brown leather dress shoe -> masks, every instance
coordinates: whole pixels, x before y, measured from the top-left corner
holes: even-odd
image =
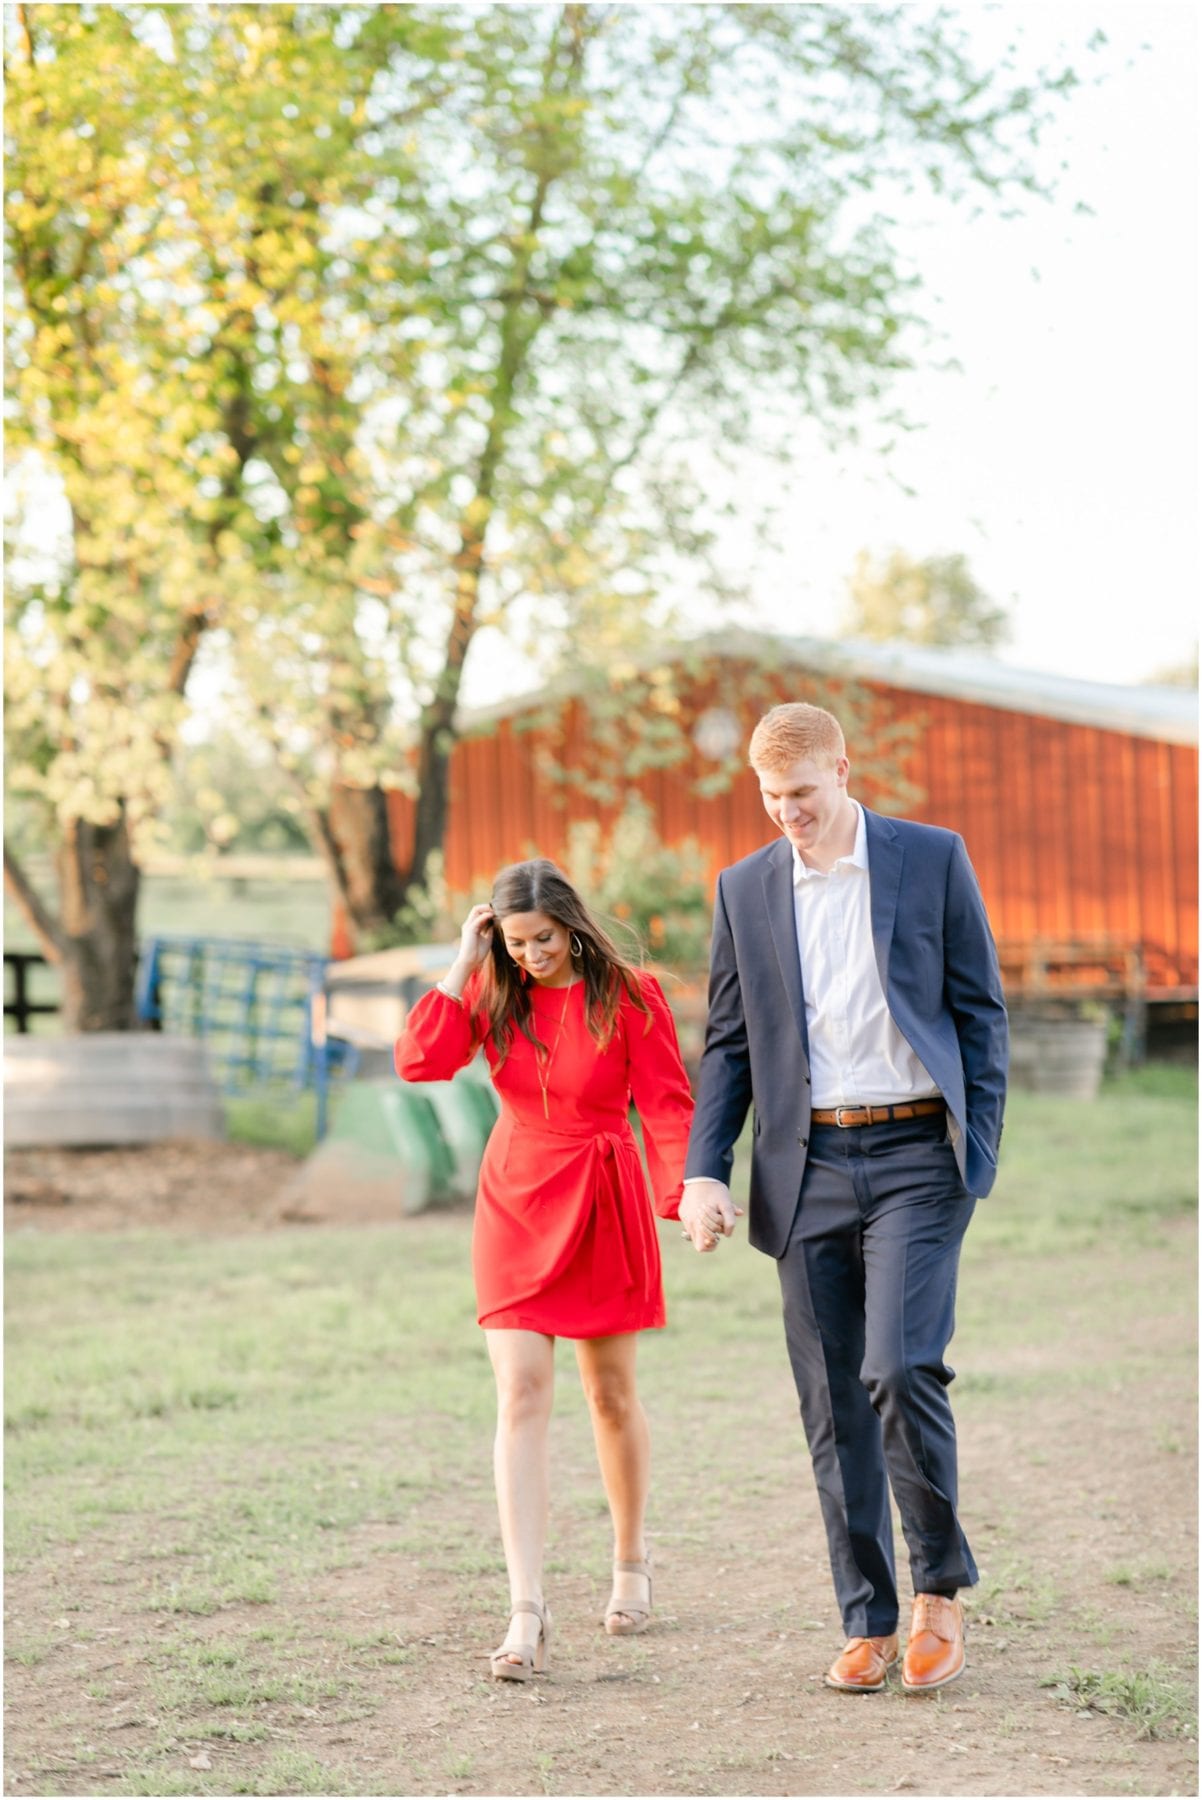
[[[959,1601],[939,1595],[918,1593],[914,1597],[910,1631],[902,1669],[902,1685],[907,1692],[930,1692],[952,1682],[962,1674],[966,1662],[962,1608]]]
[[[880,1691],[885,1686],[887,1670],[898,1660],[899,1637],[895,1633],[886,1637],[854,1637],[848,1640],[842,1652],[825,1676],[826,1685],[839,1690],[864,1693]]]

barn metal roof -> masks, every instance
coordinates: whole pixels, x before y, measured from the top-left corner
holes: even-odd
[[[897,687],[1183,744],[1198,742],[1198,695],[1194,689],[1170,686],[1110,684],[1013,667],[990,657],[959,650],[853,640],[838,641],[799,637],[778,640],[778,648],[802,666],[888,683]]]
[[[1011,666],[979,653],[896,643],[779,635],[737,629],[710,632],[673,644],[662,643],[630,661],[654,665],[682,656],[746,657],[790,664],[822,674],[883,683],[899,688],[1175,743],[1198,743],[1198,696],[1195,689],[1160,685],[1124,685],[1090,681]],[[470,730],[572,695],[580,684],[570,675],[547,686],[461,715],[461,728]]]

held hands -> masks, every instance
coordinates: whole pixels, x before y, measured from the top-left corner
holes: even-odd
[[[711,1252],[716,1248],[720,1237],[731,1235],[743,1210],[734,1206],[727,1186],[718,1180],[707,1179],[689,1182],[684,1188],[679,1210],[680,1221],[684,1229],[683,1235],[689,1238],[699,1253]]]

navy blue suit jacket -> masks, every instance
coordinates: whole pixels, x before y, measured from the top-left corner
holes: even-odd
[[[783,1255],[797,1206],[810,1134],[810,1084],[804,982],[796,939],[792,846],[783,838],[720,873],[716,894],[707,1028],[685,1176],[729,1180],[733,1155],[750,1104],[755,1113],[748,1235],[754,1246],[776,1257]],[[988,1194],[995,1178],[1006,1084],[1008,1028],[995,948],[982,899],[962,838],[949,830],[875,814],[865,809],[872,931],[878,967],[890,1014],[947,1101],[949,1133],[967,1192],[978,1197]]]

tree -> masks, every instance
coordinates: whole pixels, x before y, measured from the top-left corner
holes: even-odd
[[[420,884],[446,827],[448,768],[464,668],[482,627],[502,625],[557,660],[591,669],[603,707],[614,686],[605,658],[668,624],[665,591],[714,581],[706,562],[715,507],[690,465],[698,441],[719,455],[775,437],[786,454],[796,413],[845,421],[918,352],[917,320],[886,218],[863,195],[917,181],[995,191],[1033,181],[1008,143],[1019,121],[1032,132],[1056,82],[1025,89],[970,69],[946,25],[901,8],[725,7],[622,8],[569,5],[482,9],[461,44],[456,88],[410,132],[380,144],[381,187],[365,207],[364,243],[385,271],[357,390],[342,397],[360,413],[347,438],[372,446],[376,491],[355,528],[359,592],[373,603],[354,614],[280,608],[272,632],[264,707],[282,746],[306,745],[308,783],[328,781],[322,835],[355,923],[378,932],[398,898]],[[619,730],[639,735],[637,757],[683,753],[663,691],[647,709],[628,693]],[[386,885],[371,874],[386,843],[387,783],[404,782],[416,796],[414,841],[388,856]],[[303,682],[269,677],[315,656],[347,701],[336,723],[316,720]],[[389,649],[413,736],[408,755],[385,725],[379,675]],[[390,159],[401,153],[403,176],[389,186]]]
[[[899,640],[924,645],[994,647],[1008,636],[1009,624],[1005,611],[996,605],[975,580],[963,554],[934,555],[917,562],[897,548],[877,566],[867,552],[861,552],[848,584],[850,600],[845,629],[852,635],[879,641]]]
[[[321,321],[338,355],[313,357],[300,383],[287,362],[288,341],[329,297],[314,294],[305,272],[320,257],[320,210],[360,200],[370,184],[350,148],[369,130],[368,99],[379,69],[410,36],[392,8],[379,8],[337,55],[339,84],[328,79],[346,8],[278,7],[266,32],[257,8],[14,7],[8,25],[11,452],[36,503],[22,508],[18,483],[5,670],[12,789],[42,806],[50,841],[57,839],[58,913],[36,892],[11,844],[5,844],[5,880],[61,974],[67,1027],[118,1030],[131,1025],[138,868],[136,845],[163,804],[186,686],[205,632],[255,617],[282,544],[302,570],[309,539],[311,440],[324,452],[322,519],[351,524],[340,483],[337,441],[322,439],[324,381],[336,381],[348,355],[335,318]],[[265,455],[291,470],[293,544],[262,497]],[[60,542],[45,544],[50,505],[36,502],[39,470],[54,472],[63,509]],[[305,114],[305,134],[291,128],[292,106]]]
[[[550,665],[567,645],[576,661],[665,620],[664,591],[705,580],[713,502],[689,464],[698,441],[719,456],[777,440],[784,455],[798,412],[841,428],[920,352],[917,306],[892,235],[889,202],[905,184],[990,194],[1036,186],[1023,149],[1068,75],[1023,83],[970,67],[946,19],[904,7],[357,6],[16,8],[10,76],[18,363],[14,384],[24,436],[72,489],[73,516],[105,517],[104,487],[139,495],[120,553],[90,586],[98,638],[119,618],[138,643],[136,684],[125,654],[59,669],[66,641],[47,593],[25,584],[18,641],[38,640],[41,671],[16,722],[33,729],[37,680],[58,692],[57,713],[19,769],[68,825],[111,830],[152,815],[188,672],[204,641],[227,658],[303,797],[309,826],[358,925],[377,929],[421,882],[446,825],[448,767],[466,658],[489,625],[526,635]],[[386,790],[403,782],[417,798],[414,843],[389,843]],[[107,419],[74,398],[94,344],[104,347]],[[76,606],[82,538],[74,525],[60,593]],[[155,756],[109,754],[152,722]]]
[[[161,840],[166,850],[184,855],[251,854],[275,857],[306,855],[312,848],[301,818],[301,806],[286,775],[261,738],[226,727],[196,744],[180,745],[175,755],[173,791],[160,816]]]
[[[122,266],[151,249],[167,267],[180,249],[173,216],[146,184],[143,149],[162,150],[159,106],[173,103],[170,70],[153,96],[150,65],[158,63],[121,17],[102,17],[86,29],[75,7],[49,25],[37,8],[17,8],[10,26],[9,109],[16,147],[9,163],[8,216],[16,303],[10,323],[10,366],[16,407],[8,444],[18,454],[36,452],[58,472],[65,515],[60,543],[45,543],[46,511],[18,523],[11,569],[5,674],[12,788],[38,796],[57,825],[58,914],[41,901],[6,843],[5,877],[52,960],[62,964],[65,1022],[81,1029],[125,1028],[132,1022],[133,926],[139,880],[131,838],[140,811],[153,806],[164,790],[165,760],[196,646],[204,578],[189,518],[198,503],[194,485],[181,471],[185,444],[215,422],[207,396],[192,393],[183,364],[184,320],[169,288],[133,290],[121,281]],[[42,34],[44,22],[68,54],[71,80],[65,84]]]

